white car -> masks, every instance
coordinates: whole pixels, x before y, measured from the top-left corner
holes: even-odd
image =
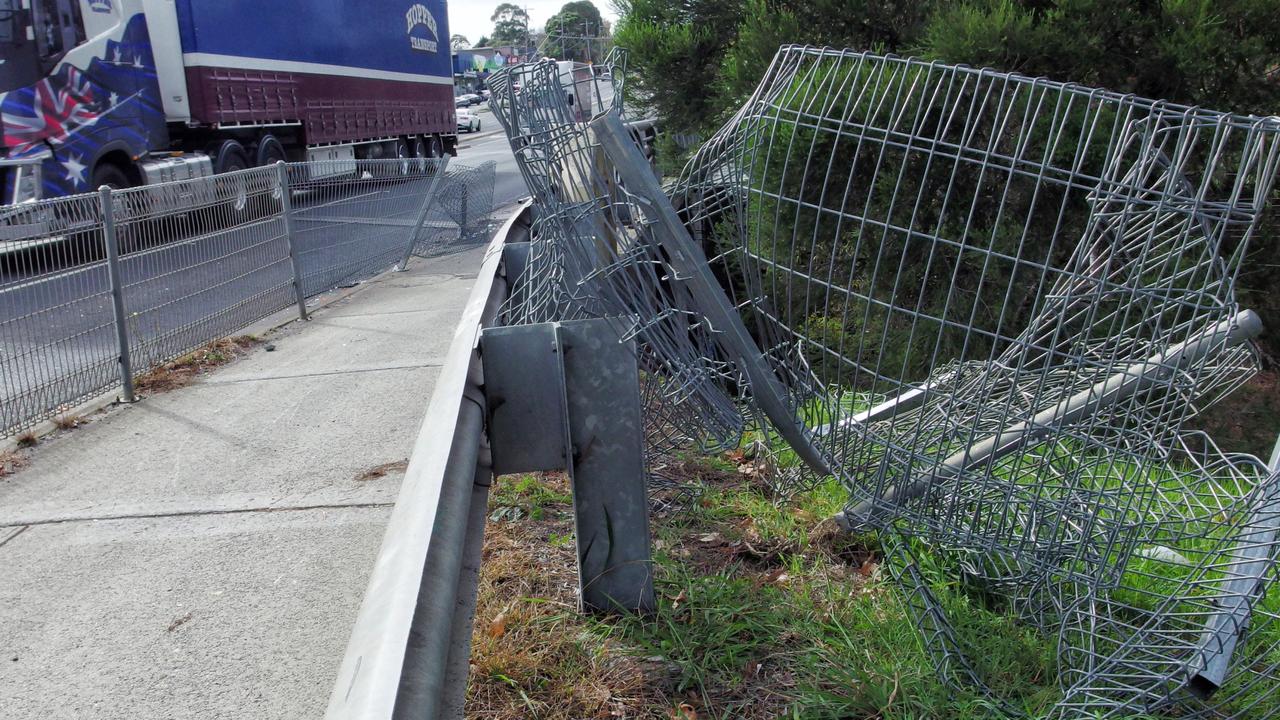
[[[481,121],[477,114],[469,109],[463,108],[456,109],[457,121],[457,130],[460,132],[478,132],[481,128]]]

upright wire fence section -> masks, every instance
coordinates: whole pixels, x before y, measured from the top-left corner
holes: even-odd
[[[128,400],[131,378],[294,304],[305,317],[305,298],[342,286],[351,285],[405,262],[413,253],[430,247],[435,254],[474,240],[492,213],[494,172],[492,161],[472,168],[437,158],[286,163],[203,178],[44,201],[0,209],[0,364],[0,437],[12,436],[121,384]]]
[[[762,432],[783,492],[832,475],[850,491],[840,523],[850,531],[878,531],[944,680],[989,693],[983,659],[973,657],[935,589],[938,582],[973,588],[975,600],[1015,615],[1056,643],[1061,694],[1049,711],[1057,717],[1115,717],[1157,712],[1179,717],[1247,718],[1280,711],[1280,589],[1276,589],[1280,460],[1224,452],[1187,421],[1243,384],[1256,370],[1257,315],[1235,301],[1235,279],[1274,190],[1280,162],[1280,119],[1237,116],[999,72],[851,51],[784,46],[754,94],[721,130],[697,150],[665,195],[618,138],[618,106],[604,102],[584,114],[582,83],[548,63],[514,66],[492,80],[492,102],[536,202],[537,217],[525,281],[505,311],[511,323],[606,317],[637,342],[646,378],[650,461],[670,446],[731,444],[747,426]],[[1012,715],[1024,698],[992,695]],[[704,285],[708,270],[726,299]],[[600,98],[600,83],[592,80],[585,96]]]

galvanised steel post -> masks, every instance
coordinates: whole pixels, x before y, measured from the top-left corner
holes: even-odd
[[[110,186],[102,185],[99,190],[100,205],[103,222],[104,241],[114,320],[117,337],[122,388],[121,401],[125,403],[135,402],[136,398],[133,382],[131,361],[126,318],[123,297],[123,283],[121,277],[119,263],[119,244],[114,215],[112,192]]]
[[[406,270],[419,234],[430,210],[433,197],[437,190],[439,183],[447,168],[449,156],[446,155],[439,159],[437,166],[434,158],[426,158],[424,170],[430,174],[430,184],[424,194],[420,211],[413,226],[408,235],[404,254],[396,271],[402,272]]]
[[[305,303],[305,294],[302,282],[302,276],[294,239],[290,190],[287,165],[284,161],[276,161],[278,187],[281,194],[281,209],[285,238],[290,260],[293,276],[293,282],[300,319],[309,320]]]

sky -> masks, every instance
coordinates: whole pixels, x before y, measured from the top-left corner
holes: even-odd
[[[482,36],[490,34],[493,28],[493,23],[490,19],[495,8],[500,4],[502,0],[451,0],[448,4],[450,34],[461,34],[467,37],[470,42],[474,43]],[[530,27],[535,30],[543,28],[547,19],[556,14],[568,0],[530,0],[516,3],[526,7],[530,17]],[[616,23],[617,17],[610,0],[592,0],[603,16],[609,23]]]

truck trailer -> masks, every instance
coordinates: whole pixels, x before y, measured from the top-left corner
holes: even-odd
[[[120,188],[202,176],[290,160],[356,161],[362,159],[434,157],[455,151],[457,140],[448,20],[443,0],[0,0],[0,114],[3,132],[0,162],[4,205],[87,192],[104,185]]]

